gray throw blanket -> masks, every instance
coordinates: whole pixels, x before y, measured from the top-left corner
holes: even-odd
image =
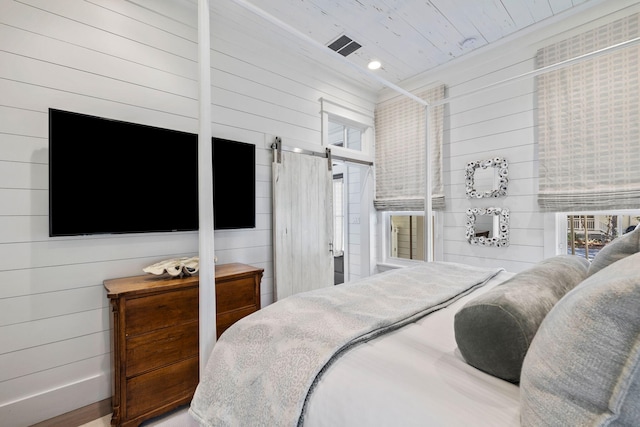
[[[323,371],[346,350],[355,345],[405,325],[447,305],[485,283],[502,270],[478,268],[455,263],[433,262],[411,267],[389,271],[346,284],[294,295],[277,302],[239,321],[224,333],[215,345],[191,404],[190,413],[202,426],[295,426],[302,423],[305,405]]]

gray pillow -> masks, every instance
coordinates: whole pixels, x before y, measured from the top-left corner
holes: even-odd
[[[557,301],[585,278],[589,263],[585,258],[569,255],[561,255],[542,261],[526,271],[517,274],[507,281],[469,302],[456,313],[454,320],[455,339],[461,354],[467,363],[487,373],[514,383],[519,382],[522,363],[531,342],[541,322]]]
[[[534,339],[524,361],[520,386],[521,398],[521,426],[640,426],[640,253],[627,257],[614,263],[588,278],[558,302],[545,319]]]
[[[588,276],[592,275],[611,264],[630,255],[640,252],[640,227],[636,227],[633,231],[623,235],[615,239],[599,251],[594,258],[588,272]]]

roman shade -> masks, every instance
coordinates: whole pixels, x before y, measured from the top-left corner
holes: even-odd
[[[640,134],[639,127],[640,107],[640,47],[635,45],[584,60],[558,70],[544,73],[537,77],[538,117],[540,174],[538,201],[543,211],[570,211],[638,208],[640,204]],[[640,35],[640,14],[635,14],[538,50],[536,60],[539,68],[551,65],[633,39]]]
[[[386,101],[378,105],[375,112],[376,145],[375,156],[376,190],[374,205],[378,210],[401,211],[413,211],[424,210],[425,178],[425,132],[426,122],[425,107],[414,100],[404,97]],[[442,181],[442,150],[444,105],[429,108],[429,119],[428,124],[430,145],[432,149],[430,156],[432,167],[432,197],[433,209],[444,209],[444,193]],[[446,86],[440,85],[415,94],[430,103],[444,98]]]

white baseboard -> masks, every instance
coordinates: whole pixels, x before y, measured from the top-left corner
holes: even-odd
[[[111,397],[111,376],[104,373],[68,384],[61,387],[11,401],[0,405],[0,418],[3,427],[27,427],[40,422]]]

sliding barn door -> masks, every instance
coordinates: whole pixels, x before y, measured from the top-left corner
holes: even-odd
[[[332,173],[329,167],[331,160],[310,155],[282,151],[274,154],[273,173],[273,234],[275,299],[278,300],[297,293],[333,285],[333,263],[332,242],[333,238]]]

